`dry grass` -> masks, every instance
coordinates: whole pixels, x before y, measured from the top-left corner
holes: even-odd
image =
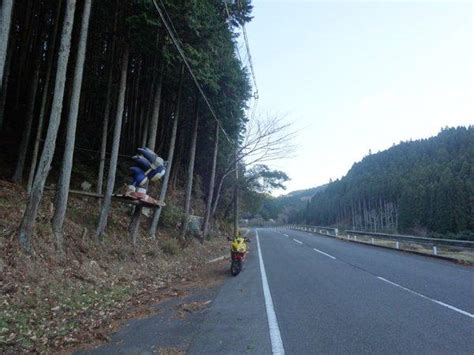
[[[97,339],[102,340],[107,338],[106,334],[113,321],[133,314],[132,310],[179,294],[175,289],[177,283],[188,283],[200,273],[207,260],[221,255],[228,249],[225,238],[214,239],[203,244],[191,239],[180,245],[176,241],[177,231],[160,229],[157,240],[150,240],[145,229],[141,229],[138,244],[134,247],[128,239],[129,210],[121,204],[114,203],[110,215],[107,234],[99,243],[92,237],[99,208],[97,200],[71,196],[65,227],[65,255],[61,258],[54,249],[49,222],[52,216],[52,192],[46,192],[37,220],[36,233],[32,242],[33,252],[30,256],[22,253],[17,243],[16,232],[25,205],[26,195],[23,188],[0,180],[0,352],[55,352]],[[148,222],[143,218],[143,228]]]

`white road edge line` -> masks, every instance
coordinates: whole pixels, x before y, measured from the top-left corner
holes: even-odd
[[[278,323],[274,308],[269,286],[268,283],[259,241],[258,231],[256,229],[255,231],[258,249],[259,262],[260,266],[262,284],[263,288],[267,317],[272,349],[272,353],[279,355],[284,355],[285,353]]]
[[[294,239],[292,240],[300,244],[302,244],[304,243],[296,239]]]
[[[474,318],[474,314],[472,314],[468,312],[440,301],[436,300],[412,290],[398,284],[379,276],[377,276],[377,278],[396,287],[400,288],[408,292],[428,300],[445,307],[459,313],[467,316],[471,318]]]
[[[315,248],[313,250],[326,256],[332,259],[336,259],[337,258],[324,252]]]

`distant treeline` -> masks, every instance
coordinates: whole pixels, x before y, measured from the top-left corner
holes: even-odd
[[[359,230],[395,232],[470,239],[474,238],[474,126],[443,129],[436,137],[421,140],[404,142],[380,153],[368,155],[361,162],[354,164],[346,176],[328,185],[326,189],[318,193],[306,204],[306,208],[295,211],[289,218],[290,222],[320,225],[337,225],[344,228],[351,228]]]

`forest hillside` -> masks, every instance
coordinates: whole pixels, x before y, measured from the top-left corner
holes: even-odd
[[[367,231],[411,233],[443,237],[474,239],[474,126],[443,129],[437,136],[427,139],[403,142],[384,151],[366,156],[362,161],[355,163],[346,176],[328,185],[324,191],[314,196],[308,204],[290,217],[290,222],[340,227]]]
[[[269,195],[264,197],[257,211],[253,213],[248,210],[246,217],[255,222],[260,221],[260,224],[265,225],[264,221],[273,220],[276,224],[287,223],[289,218],[295,214],[298,211],[304,208],[309,201],[318,193],[324,191],[326,185],[307,189],[293,191],[283,195],[276,197]]]
[[[188,222],[193,214],[202,218],[199,234],[203,239],[220,223],[230,223],[230,213],[224,214],[237,201],[233,194],[237,169],[243,177],[246,170],[245,159],[247,154],[258,154],[259,149],[269,148],[256,143],[261,138],[249,131],[249,106],[257,88],[251,80],[249,59],[243,62],[238,54],[237,37],[251,17],[252,6],[250,0],[241,0],[231,3],[209,0],[188,2],[163,0],[123,1],[77,1],[73,0],[41,1],[7,1],[2,4],[2,12],[8,20],[2,28],[2,44],[7,44],[0,60],[3,64],[0,103],[0,177],[25,187],[28,197],[17,235],[21,248],[30,251],[35,237],[36,220],[45,190],[55,190],[54,209],[51,226],[57,249],[64,247],[64,225],[70,193],[93,196],[102,201],[94,229],[90,234],[99,240],[106,233],[111,205],[117,193],[161,205],[145,220],[142,205],[135,209],[127,231],[131,240],[136,243],[140,228],[145,228],[152,239],[156,238],[163,207],[169,195],[183,196],[179,201],[170,200],[168,208],[180,215],[181,239],[188,233]],[[145,176],[139,169],[129,170],[132,165],[147,161],[132,158],[140,154],[138,147],[146,147],[159,156]],[[271,138],[280,126],[270,118],[257,131]]]

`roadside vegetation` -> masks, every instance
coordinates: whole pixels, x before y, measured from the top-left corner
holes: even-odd
[[[96,200],[80,197],[72,197],[69,202],[68,217],[65,222],[65,245],[63,257],[58,257],[47,221],[51,219],[54,193],[47,190],[38,217],[38,226],[30,255],[22,252],[17,242],[15,233],[26,202],[26,194],[21,187],[11,183],[0,182],[0,305],[0,352],[56,352],[62,349],[71,349],[79,345],[105,341],[117,322],[126,318],[148,314],[153,311],[150,306],[170,297],[175,297],[182,294],[181,283],[196,280],[201,284],[211,280],[201,281],[207,260],[227,254],[228,247],[226,239],[214,237],[201,244],[198,239],[192,238],[182,244],[178,242],[180,219],[168,216],[166,220],[171,226],[161,226],[156,240],[148,239],[146,229],[142,228],[138,233],[142,242],[135,246],[128,241],[126,232],[129,217],[121,203],[113,203],[108,230],[102,241],[96,241],[93,237],[95,220],[90,218],[91,213],[98,213],[99,206]],[[179,202],[179,197],[171,196],[172,201]]]

